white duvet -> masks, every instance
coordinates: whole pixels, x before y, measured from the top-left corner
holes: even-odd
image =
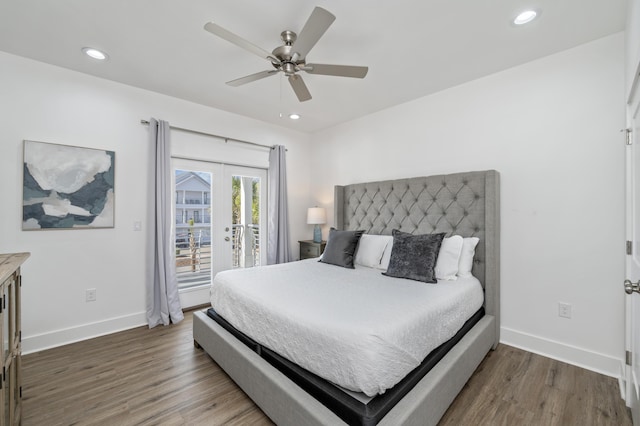
[[[483,291],[478,280],[473,277],[432,284],[383,276],[380,270],[357,266],[353,270],[318,262],[316,258],[302,261],[270,266],[227,271],[216,274],[211,291],[212,308],[232,325],[258,342],[308,370],[344,388],[372,396],[392,387],[422,362],[428,353],[452,337],[471,316],[483,305]]]

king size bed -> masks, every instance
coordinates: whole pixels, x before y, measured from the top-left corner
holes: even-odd
[[[212,289],[212,309],[194,313],[193,331],[195,346],[203,348],[274,422],[280,425],[435,425],[490,349],[499,343],[499,174],[492,170],[347,185],[335,187],[335,223],[323,258],[217,274]],[[428,280],[396,273],[404,241],[437,237],[438,262]],[[355,234],[359,252],[351,253],[355,263],[346,266],[332,260],[330,249],[342,237]],[[454,271],[446,272],[444,251],[459,242]]]

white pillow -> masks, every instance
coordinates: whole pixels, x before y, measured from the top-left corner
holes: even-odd
[[[471,269],[472,270],[474,256],[475,254],[475,249],[480,239],[476,237],[463,238],[463,244],[458,267],[458,277],[472,277]]]
[[[443,239],[434,270],[436,279],[449,280],[456,280],[459,267],[459,263],[463,246],[463,238],[459,234]]]
[[[354,261],[356,264],[373,268],[381,269],[381,262],[387,246],[392,244],[393,237],[384,235],[377,235],[363,234],[359,242]]]
[[[393,246],[393,237],[391,236],[384,236],[389,238],[389,241],[387,246],[383,254],[380,266],[380,270],[381,269],[385,271],[387,270],[389,265],[391,254]]]

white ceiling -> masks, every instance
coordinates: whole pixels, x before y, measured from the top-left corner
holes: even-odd
[[[176,97],[306,132],[314,132],[398,104],[417,98],[624,30],[627,0],[318,0],[314,3],[295,0],[250,1],[244,0],[1,0],[0,5],[0,50],[115,81]],[[269,51],[280,45],[280,32],[286,29],[299,32],[316,4],[332,12],[338,18],[307,56],[307,62],[369,66],[369,73],[364,80],[301,73],[314,99],[304,103],[298,103],[287,81],[280,74],[239,87],[230,87],[224,82],[271,68],[268,62],[204,31],[204,23],[212,21]],[[514,27],[510,21],[520,11],[531,6],[542,11],[540,18],[525,27]],[[82,55],[81,48],[87,46],[103,49],[111,57],[101,64]],[[293,121],[278,115],[296,111],[303,116],[301,120]]]

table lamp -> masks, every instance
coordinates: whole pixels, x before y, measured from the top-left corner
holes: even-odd
[[[313,241],[319,244],[322,240],[322,236],[320,224],[326,224],[326,212],[324,208],[316,207],[308,208],[307,219],[307,224],[314,224],[314,234]]]

